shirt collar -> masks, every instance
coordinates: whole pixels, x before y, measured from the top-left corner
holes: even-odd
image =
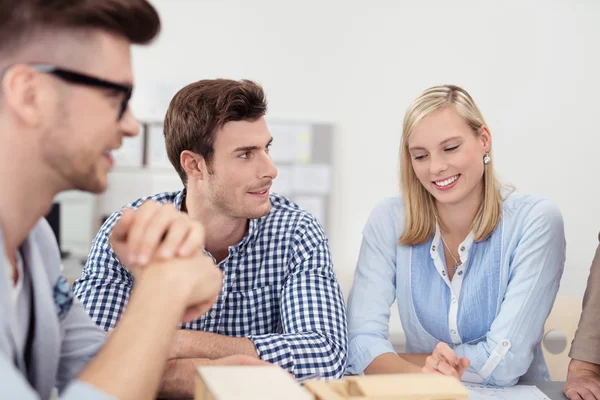
[[[248,229],[246,233],[240,242],[231,247],[241,251],[247,247],[249,243],[254,241],[257,232],[260,219],[250,219],[249,222]]]
[[[469,252],[474,242],[474,233],[471,231],[467,236],[464,241],[460,244],[458,250],[461,261],[464,264],[468,259]],[[443,245],[441,233],[438,222],[436,224],[436,229],[435,234],[430,247],[430,254],[432,259],[436,259],[439,255],[440,249]]]
[[[186,190],[185,188],[178,192],[173,202],[177,210],[180,211],[182,210],[182,205],[184,205],[185,198],[186,194]]]

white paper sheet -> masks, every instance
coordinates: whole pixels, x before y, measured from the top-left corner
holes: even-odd
[[[469,391],[469,400],[552,400],[542,392],[536,386],[518,385],[510,387],[486,387],[481,385],[471,384],[465,384],[465,385]]]
[[[329,193],[331,189],[331,166],[322,164],[314,164],[310,165],[298,165],[293,167],[292,176],[293,192],[301,194],[317,194],[324,195]]]
[[[115,163],[115,167],[142,167],[144,144],[144,136],[141,132],[136,136],[131,138],[127,137],[123,138],[122,146],[113,152],[113,155]]]
[[[158,123],[148,124],[148,156],[147,163],[150,168],[167,168],[172,169],[173,167],[168,158],[163,132],[163,125]]]
[[[312,129],[310,125],[302,124],[286,124],[268,123],[269,129],[273,137],[273,142],[270,153],[272,160],[276,163],[309,163],[312,155]]]
[[[325,208],[325,200],[323,197],[315,196],[294,196],[294,202],[302,208],[311,214],[320,222],[322,226],[325,226],[326,211]]]
[[[278,194],[286,196],[292,194],[292,169],[288,166],[277,166],[278,173],[272,184],[271,191]]]

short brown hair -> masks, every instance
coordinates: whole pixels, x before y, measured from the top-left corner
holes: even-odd
[[[187,175],[180,162],[180,155],[185,149],[201,155],[209,166],[214,152],[214,143],[217,131],[228,122],[235,121],[253,121],[265,115],[267,110],[267,101],[262,87],[256,83],[248,80],[239,81],[224,79],[201,80],[188,85],[179,91],[170,102],[164,122],[164,132],[167,152],[170,160],[185,186],[187,182]]]
[[[153,40],[158,34],[160,30],[160,20],[157,12],[147,0],[0,0],[0,55],[6,55],[18,49],[25,43],[31,40],[37,34],[43,34],[45,30],[58,29],[100,29],[127,38],[132,44],[145,44]]]

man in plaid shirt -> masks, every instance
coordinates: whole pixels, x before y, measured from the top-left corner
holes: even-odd
[[[314,373],[330,378],[343,376],[347,357],[347,331],[344,302],[334,271],[326,235],[315,218],[284,197],[269,192],[277,171],[269,155],[272,138],[265,122],[266,100],[262,88],[253,82],[218,79],[198,81],[180,90],[171,102],[164,122],[164,133],[168,155],[186,188],[178,192],[157,194],[135,201],[128,206],[136,209],[148,198],[160,203],[173,203],[175,208],[202,222],[206,231],[205,250],[224,273],[223,289],[210,311],[198,320],[181,326],[172,347],[171,358],[162,382],[162,394],[168,396],[191,395],[193,391],[195,366],[203,359],[214,359],[239,354],[275,363],[299,378]],[[146,262],[157,255],[151,246],[141,246],[136,254],[116,254],[108,240],[120,212],[115,212],[104,224],[95,238],[88,260],[81,277],[74,285],[74,291],[96,323],[108,331],[114,327],[126,305],[134,283],[126,265]],[[175,228],[167,233],[157,232],[166,244],[179,234]],[[168,258],[173,251],[164,244],[159,250]],[[161,223],[153,220],[153,227]]]

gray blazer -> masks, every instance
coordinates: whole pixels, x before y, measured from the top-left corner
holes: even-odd
[[[106,399],[111,397],[84,383],[75,379],[78,374],[90,359],[95,355],[105,342],[106,334],[103,330],[95,325],[80,303],[73,297],[68,283],[60,273],[60,255],[52,230],[43,218],[34,228],[22,246],[24,273],[28,274],[33,294],[33,312],[35,316],[34,328],[31,332],[31,343],[28,360],[30,365],[29,371],[26,366],[26,355],[16,345],[12,326],[20,316],[15,316],[11,302],[10,262],[6,258],[2,231],[0,229],[0,399],[49,399],[53,387],[58,387],[62,399]]]

